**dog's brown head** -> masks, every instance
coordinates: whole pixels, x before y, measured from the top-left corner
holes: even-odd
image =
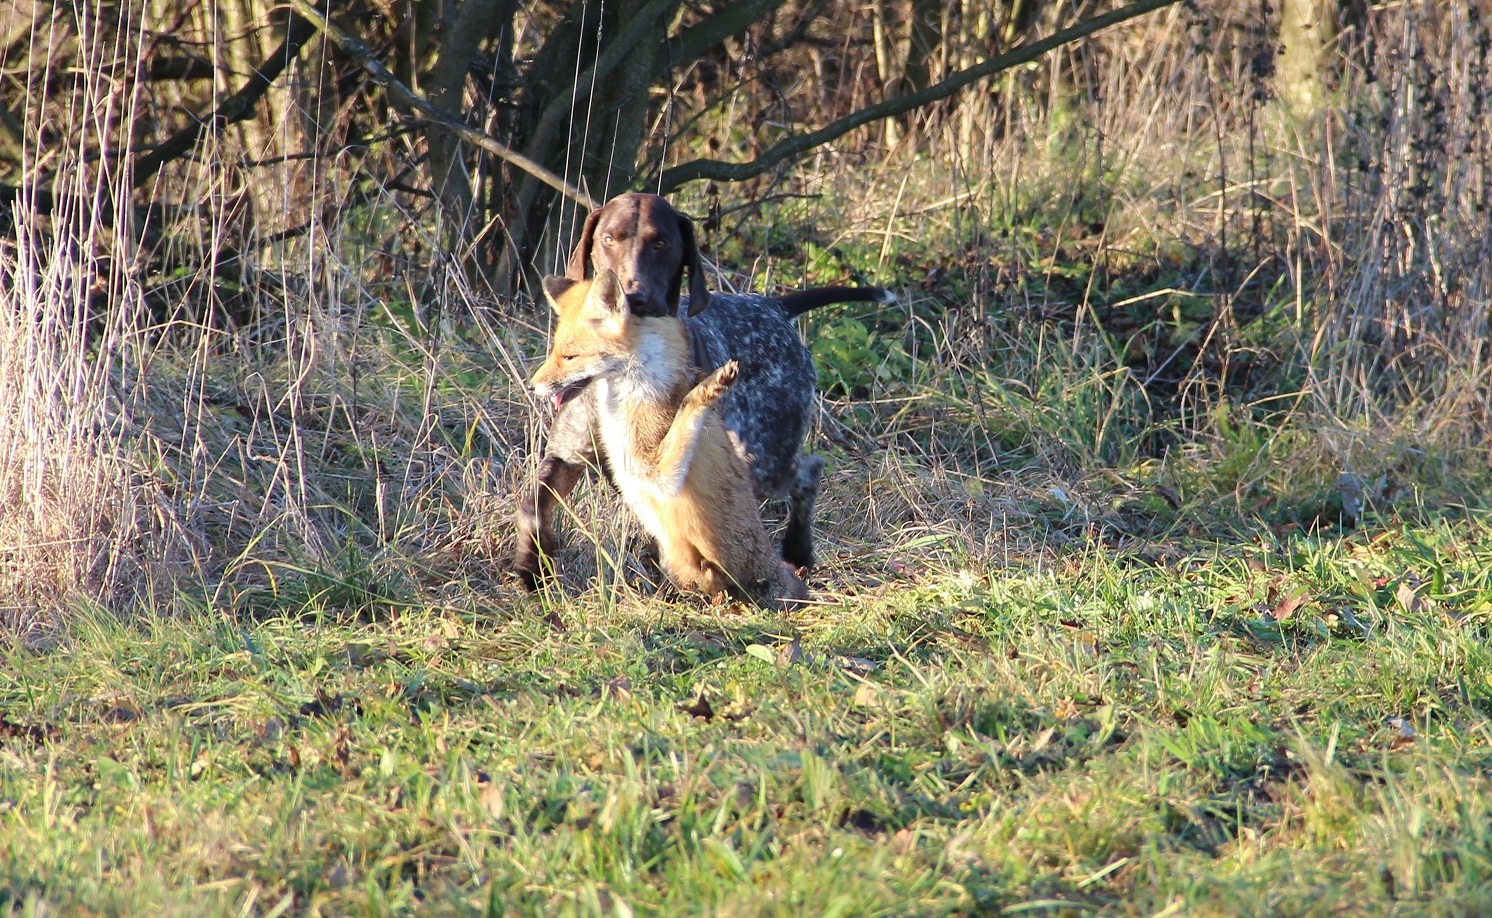
[[[690,275],[689,316],[698,315],[710,304],[692,222],[657,194],[629,193],[614,198],[588,216],[578,243],[567,265],[566,278],[583,281],[588,263],[597,273],[610,269],[618,276],[631,311],[637,315],[676,315],[686,267]]]

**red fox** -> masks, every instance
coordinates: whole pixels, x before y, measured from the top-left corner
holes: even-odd
[[[531,380],[538,394],[560,408],[589,384],[597,387],[600,438],[616,483],[625,500],[658,543],[662,568],[677,587],[710,595],[722,592],[780,607],[807,598],[806,584],[778,557],[761,520],[749,473],[712,406],[737,381],[739,365],[731,360],[696,384],[687,332],[678,317],[633,315],[616,275],[608,269],[589,282],[546,276],[542,286],[558,318],[550,353]]]

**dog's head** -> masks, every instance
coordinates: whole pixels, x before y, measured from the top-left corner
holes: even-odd
[[[584,225],[580,239],[567,265],[566,278],[583,281],[589,264],[597,274],[608,269],[617,275],[631,311],[637,315],[676,316],[686,268],[690,276],[689,316],[698,315],[710,304],[692,222],[658,195],[629,193],[617,196],[590,214]]]

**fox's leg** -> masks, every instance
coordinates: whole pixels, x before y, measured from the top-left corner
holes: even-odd
[[[685,395],[667,432],[657,448],[651,478],[658,497],[663,500],[671,500],[678,496],[688,475],[698,441],[710,408],[737,381],[739,370],[737,361],[729,361],[700,382]]]
[[[554,509],[569,496],[587,468],[600,464],[594,396],[588,391],[563,406],[553,419],[548,434],[544,457],[540,462],[532,490],[521,496],[517,510],[517,545],[512,566],[528,589],[536,589],[543,570],[544,556],[553,554],[556,543],[554,524]]]

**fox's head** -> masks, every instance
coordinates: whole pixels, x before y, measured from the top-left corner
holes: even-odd
[[[552,401],[556,409],[574,397],[592,380],[621,369],[635,348],[631,340],[631,316],[619,281],[613,271],[605,270],[592,280],[571,280],[561,276],[545,276],[542,284],[546,298],[556,314],[557,320],[550,352],[531,380],[536,392],[542,398]]]

